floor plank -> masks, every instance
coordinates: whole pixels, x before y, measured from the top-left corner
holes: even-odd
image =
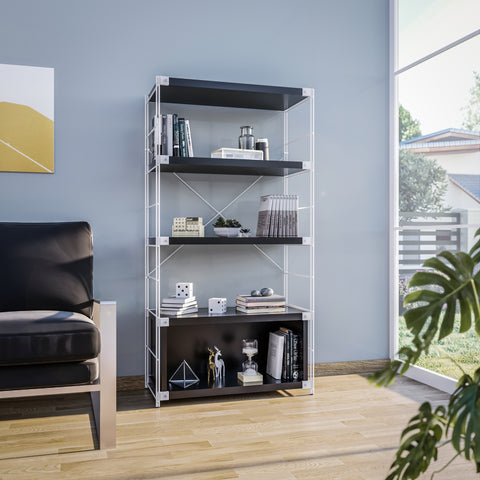
[[[316,395],[285,394],[276,392],[265,394],[166,402],[157,410],[149,394],[143,390],[123,390],[118,392],[117,434],[118,444],[117,449],[106,451],[95,450],[93,419],[88,394],[0,401],[0,480],[86,479],[145,480],[165,479],[180,480],[304,480],[315,479],[338,480],[383,480],[386,476],[402,430],[421,402],[427,399],[435,404],[445,403],[447,395],[408,379],[399,379],[389,390],[372,387],[362,375],[342,375],[315,378]],[[435,480],[461,479],[479,479],[472,464],[457,459],[447,470],[435,476]],[[429,479],[432,471],[439,468],[453,456],[452,450],[447,447],[441,450],[440,460],[424,479]]]

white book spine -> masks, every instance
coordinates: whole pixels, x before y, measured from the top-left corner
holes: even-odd
[[[280,380],[282,376],[282,368],[283,356],[284,344],[285,338],[273,332],[269,332],[269,341],[267,361],[266,373],[276,379]]]
[[[278,195],[274,195],[272,213],[272,215],[270,223],[271,228],[269,236],[274,237],[278,237],[278,226],[279,204],[279,197]]]
[[[162,129],[161,131],[162,122],[161,122],[159,117],[155,115],[154,120],[154,154],[158,156],[161,152],[160,151],[161,141],[161,137]]]
[[[259,209],[257,225],[257,230],[256,235],[259,237],[268,236],[270,219],[272,206],[272,195],[261,196],[260,206]]]
[[[294,236],[298,237],[299,233],[299,227],[298,229],[299,223],[298,215],[299,205],[299,199],[298,195],[295,195],[294,198]],[[310,232],[311,236],[313,232]]]
[[[193,150],[193,146],[191,134],[190,124],[188,119],[186,119],[185,122],[185,130],[187,147],[188,157],[193,157],[194,155]]]

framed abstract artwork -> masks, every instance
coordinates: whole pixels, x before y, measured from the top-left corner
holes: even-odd
[[[54,68],[48,68],[0,64],[0,171],[7,172],[23,172],[54,173]]]

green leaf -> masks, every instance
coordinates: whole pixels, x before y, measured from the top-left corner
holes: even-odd
[[[438,339],[440,340],[451,334],[453,330],[455,318],[456,304],[455,300],[447,300],[447,307],[444,315],[442,321],[441,327],[439,332]]]
[[[468,254],[461,252],[455,254],[445,250],[435,257],[424,262],[424,266],[437,269],[433,272],[429,271],[418,272],[413,276],[409,287],[420,288],[405,297],[405,305],[413,307],[406,311],[404,315],[407,327],[419,341],[418,346],[422,351],[428,351],[430,345],[438,333],[440,339],[452,334],[457,304],[459,306],[461,321],[461,330],[466,331],[471,325],[472,312],[480,337],[480,308],[478,308],[478,297],[473,274],[475,265],[472,259]],[[413,363],[418,359],[420,355],[412,356]]]
[[[476,463],[480,463],[480,369],[477,369],[473,378],[468,375],[464,375],[458,382],[456,390],[452,395],[449,403],[447,415],[447,432],[452,428],[451,438],[452,444],[456,451],[463,454],[467,460],[473,459]]]
[[[438,449],[437,444],[442,438],[445,421],[445,407],[440,406],[433,412],[430,403],[426,402],[419,407],[419,412],[410,420],[408,425],[403,431],[401,437],[401,442],[396,454],[395,459],[391,466],[389,475],[386,480],[407,480],[416,479],[427,470],[432,460],[436,460],[438,455]]]
[[[438,274],[433,272],[427,272],[421,271],[415,273],[412,277],[409,282],[409,288],[414,287],[432,285],[438,285],[445,289],[451,289],[450,283],[448,278],[443,275]]]
[[[459,332],[463,333],[467,331],[471,328],[472,310],[472,306],[469,299],[465,295],[461,295],[459,299],[460,307],[460,312],[461,318]]]
[[[431,258],[426,260],[422,265],[427,268],[431,268],[440,272],[447,276],[451,280],[458,280],[458,273],[454,270],[447,266],[443,261],[436,257]]]

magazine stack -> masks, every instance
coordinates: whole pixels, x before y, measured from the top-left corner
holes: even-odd
[[[259,237],[298,237],[298,207],[299,199],[298,195],[266,195],[261,197],[260,205],[259,209],[256,235]]]
[[[161,305],[160,312],[162,315],[173,316],[179,316],[186,315],[198,312],[198,306],[195,295],[191,297],[185,298],[181,298],[174,296],[170,296],[163,299]]]

